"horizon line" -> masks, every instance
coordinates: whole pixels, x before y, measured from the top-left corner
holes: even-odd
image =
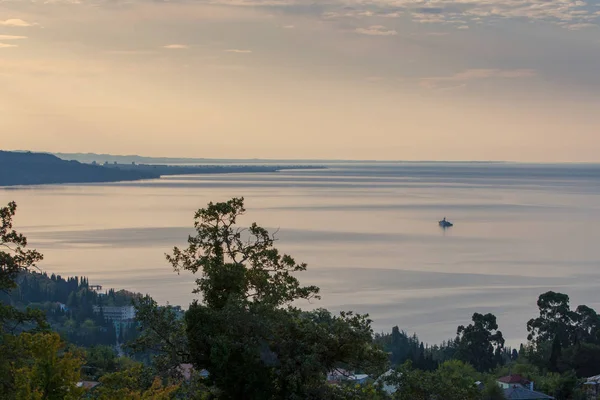
[[[147,156],[136,154],[119,154],[84,152],[60,152],[27,150],[4,150],[11,152],[26,152],[55,155],[56,156],[102,156],[126,158],[136,158],[162,160],[203,161],[230,161],[279,162],[283,161],[288,162],[330,162],[341,163],[345,162],[352,163],[421,163],[458,164],[462,163],[475,164],[535,164],[539,165],[562,164],[599,165],[600,161],[526,161],[504,160],[415,160],[389,159],[370,159],[316,158],[226,158],[191,157],[167,156]]]

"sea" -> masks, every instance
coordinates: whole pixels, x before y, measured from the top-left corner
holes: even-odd
[[[515,346],[526,340],[526,322],[538,314],[536,302],[540,294],[551,290],[569,294],[573,308],[581,304],[600,309],[600,165],[584,164],[444,163],[322,163],[324,170],[285,170],[278,173],[171,176],[155,180],[102,184],[74,184],[0,188],[0,205],[13,200],[19,204],[15,225],[45,257],[39,269],[64,276],[86,276],[92,284],[150,294],[160,303],[187,306],[197,295],[192,294],[196,277],[189,273],[176,274],[164,258],[175,246],[184,246],[193,228],[194,212],[212,202],[225,201],[234,197],[244,197],[247,211],[240,223],[243,227],[255,222],[278,234],[277,248],[308,264],[308,270],[297,275],[302,283],[320,286],[322,298],[297,304],[309,310],[322,306],[333,311],[348,310],[370,314],[375,332],[389,332],[395,325],[432,345],[456,336],[456,326],[468,324],[473,313],[494,313],[508,344]],[[455,225],[442,230],[437,222],[445,217]]]

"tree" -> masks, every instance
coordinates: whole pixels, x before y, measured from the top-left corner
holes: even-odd
[[[136,316],[141,334],[128,346],[134,351],[149,351],[153,356],[153,363],[156,370],[164,377],[181,378],[180,364],[191,362],[184,319],[178,317],[175,310],[171,306],[160,307],[149,295],[134,301],[136,309]]]
[[[393,398],[397,400],[432,400],[436,399],[457,400],[479,400],[481,395],[475,383],[479,376],[472,366],[457,360],[443,362],[436,371],[430,372],[414,369],[413,370],[411,361],[403,364],[396,375],[393,375],[387,380],[394,385],[399,389],[394,393]]]
[[[499,362],[496,350],[502,349],[504,345],[504,340],[501,332],[499,331],[495,316],[489,313],[484,315],[475,312],[472,317],[473,323],[467,326],[459,326],[457,330],[457,335],[459,335],[459,346],[457,358],[472,365],[480,372],[487,372],[497,366]]]
[[[0,390],[3,399],[41,399],[48,400],[79,399],[83,391],[75,385],[80,379],[82,360],[81,355],[71,352],[64,352],[65,346],[57,333],[21,333],[20,335],[7,337],[2,349],[4,355],[6,351],[18,352],[18,356],[13,355],[10,365],[5,378],[8,385],[4,385],[4,390]]]
[[[575,311],[577,324],[576,325],[576,342],[581,342],[595,344],[600,344],[600,317],[596,312],[596,311],[585,305],[579,305]]]
[[[15,202],[11,202],[5,207],[0,208],[0,291],[7,292],[16,287],[16,278],[21,272],[26,271],[36,266],[36,263],[42,260],[43,256],[35,250],[26,250],[27,244],[27,238],[13,229],[13,218],[16,213],[17,206]],[[17,328],[19,324],[28,321],[36,321],[39,325],[43,324],[43,318],[42,313],[31,310],[24,312],[19,311],[7,304],[0,304],[0,334],[9,331],[13,331]]]
[[[569,346],[573,343],[574,335],[574,326],[578,316],[569,308],[569,296],[565,294],[549,291],[539,296],[537,303],[538,304],[540,316],[527,322],[528,340],[539,346],[545,343],[552,342],[556,337],[561,347],[565,348]]]
[[[519,352],[515,349],[513,347],[510,358],[512,362],[513,361],[516,361],[519,357]]]
[[[485,383],[482,393],[482,400],[506,400],[503,389],[498,385],[494,379],[488,379]]]
[[[551,352],[549,360],[549,368],[551,372],[559,372],[558,366],[562,353],[562,349],[561,342],[558,336],[555,336],[554,341],[553,339],[552,345]]]
[[[196,235],[188,237],[188,247],[184,249],[175,248],[167,258],[177,272],[184,270],[203,274],[196,280],[197,286],[194,292],[202,295],[202,301],[195,301],[185,315],[185,324],[191,359],[196,368],[208,370],[211,381],[219,391],[219,399],[300,399],[309,398],[322,389],[327,372],[340,365],[357,370],[383,371],[386,355],[372,344],[372,330],[368,316],[344,313],[334,317],[326,310],[305,312],[293,306],[293,302],[318,298],[319,289],[314,286],[301,286],[296,274],[307,269],[306,264],[299,264],[289,255],[280,253],[274,246],[276,238],[254,222],[248,229],[237,228],[236,222],[245,211],[243,198],[235,198],[223,203],[210,203],[195,214]]]
[[[98,400],[111,400],[115,399],[126,400],[166,400],[175,398],[176,393],[180,387],[178,384],[170,384],[164,385],[160,378],[156,377],[152,378],[152,371],[144,368],[142,364],[137,364],[126,370],[105,375],[100,379],[101,385],[94,389],[92,397]]]

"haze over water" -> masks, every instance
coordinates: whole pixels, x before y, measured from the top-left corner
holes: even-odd
[[[308,262],[309,270],[299,276],[303,284],[316,284],[322,288],[322,300],[301,306],[368,312],[374,320],[375,331],[389,331],[394,324],[432,344],[455,336],[457,325],[468,323],[473,312],[494,313],[509,344],[515,345],[526,338],[526,321],[537,314],[536,297],[549,289],[568,293],[573,307],[583,304],[599,308],[600,258],[600,165],[528,165],[506,164],[349,163],[332,165],[328,170],[288,171],[272,174],[248,174],[169,177],[153,181],[89,185],[57,185],[0,189],[1,204],[15,199],[19,206],[15,227],[27,235],[31,244],[46,256],[40,268],[52,274],[88,276],[91,283],[150,294],[160,302],[187,306],[192,299],[193,275],[174,273],[163,257],[175,245],[184,245],[193,225],[194,211],[212,201],[225,201],[234,196],[245,196],[248,212],[241,222],[242,226],[255,222],[272,230],[279,229],[277,246],[301,262]],[[444,216],[456,224],[452,229],[441,230],[436,222]]]

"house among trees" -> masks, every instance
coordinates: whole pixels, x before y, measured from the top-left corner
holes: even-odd
[[[504,390],[504,395],[507,400],[536,400],[553,399],[553,397],[546,395],[546,394],[534,391],[534,382],[530,381],[519,375],[512,375],[502,377],[497,380],[497,384]]]
[[[545,394],[531,390],[516,385],[506,389],[504,389],[504,395],[507,400],[539,400],[554,399],[554,397],[549,396]]]
[[[350,382],[356,384],[363,384],[367,382],[370,376],[366,374],[355,374],[351,372],[340,368],[336,368],[330,372],[327,376],[327,382],[330,384],[338,384],[342,382],[342,381],[346,382]]]
[[[511,375],[506,376],[502,377],[497,380],[498,385],[504,389],[507,389],[513,387],[518,387],[533,390],[533,382],[531,382],[520,375]]]

